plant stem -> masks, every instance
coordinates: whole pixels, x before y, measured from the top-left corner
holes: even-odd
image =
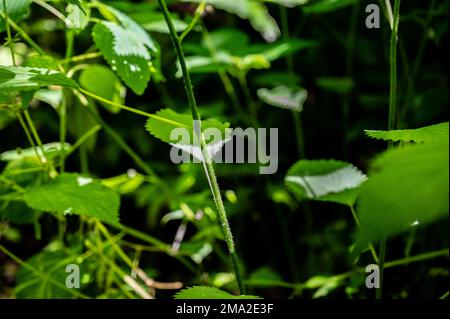
[[[203,152],[205,170],[211,189],[217,209],[219,214],[219,218],[226,240],[236,279],[238,286],[239,294],[245,294],[244,284],[242,278],[238,259],[231,231],[225,209],[217,181],[214,169],[209,157],[209,154],[206,148],[206,144],[200,130],[199,136],[201,141],[202,154]],[[176,54],[179,60],[181,67],[185,84],[185,87],[193,119],[201,123],[201,118],[199,114],[191,81],[180,40],[177,34],[170,16],[165,0],[158,0],[158,3],[162,11],[171,35],[171,39],[175,48]]]
[[[398,34],[399,22],[400,0],[395,0],[394,7],[394,16],[392,32],[391,36],[390,57],[390,92],[389,115],[389,121],[388,130],[395,130],[396,128],[397,99],[397,54]]]
[[[397,54],[398,34],[400,15],[400,4],[401,0],[395,0],[393,18],[391,38],[390,49],[390,92],[389,109],[388,130],[396,130],[397,97]],[[376,293],[376,299],[381,299],[382,295],[385,265],[384,264],[387,246],[387,239],[383,239],[380,244],[379,264],[380,270],[380,287]],[[393,148],[393,143],[389,141],[389,148]]]
[[[379,258],[372,243],[370,243],[369,246],[369,248],[371,252],[372,256],[377,264],[379,263]],[[360,223],[353,205],[349,206],[352,213],[352,215],[358,227],[360,226]]]
[[[37,43],[33,41],[29,35],[20,27],[13,21],[12,20],[8,20],[9,25],[18,32],[23,39],[41,55],[45,55],[45,52],[41,49]],[[6,17],[4,13],[1,11],[0,10],[0,15],[6,22]]]
[[[203,0],[198,6],[196,10],[194,18],[192,20],[188,26],[184,31],[179,37],[180,44],[182,41],[183,43],[184,38],[192,31],[197,24],[203,13],[205,9],[206,5],[206,0]]]
[[[3,0],[3,5],[5,12],[5,19],[4,17],[7,34],[8,40],[11,53],[11,58],[13,66],[16,66],[16,63],[14,49],[14,43],[12,39],[10,27],[9,22],[8,10],[6,4],[6,0]]]

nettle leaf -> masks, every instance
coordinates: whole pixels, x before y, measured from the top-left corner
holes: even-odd
[[[365,130],[366,135],[370,137],[375,139],[379,139],[387,141],[402,142],[429,143],[436,143],[448,141],[449,137],[449,122],[447,122],[415,129],[395,130],[387,131]]]
[[[24,196],[25,203],[30,207],[37,210],[62,214],[74,214],[91,217],[95,217],[103,221],[110,223],[118,224],[119,220],[119,213],[120,199],[118,194],[111,189],[96,182],[92,179],[75,174],[66,173],[59,176],[45,184],[26,189]]]
[[[282,85],[284,86],[279,86],[272,89],[266,89],[266,88],[258,90],[257,94],[262,101],[268,104],[273,106],[291,110],[293,111],[300,112],[303,110],[303,106],[307,98],[307,91],[303,89],[295,89]]]
[[[62,86],[77,89],[78,87],[75,81],[71,80],[61,73],[53,70],[40,68],[20,67],[10,67],[0,66],[0,90],[8,92],[9,91],[32,91],[47,86]]]
[[[149,63],[151,58],[149,50],[156,53],[158,50],[154,42],[142,27],[133,20],[121,12],[111,7],[107,7],[109,11],[116,17],[119,23],[108,21],[104,21],[95,25],[93,29],[93,38],[96,45],[111,67],[115,71],[128,87],[130,87],[137,95],[142,95],[145,90],[150,79],[150,65]]]
[[[119,104],[124,104],[124,100],[126,95],[126,89],[117,77],[108,67],[101,65],[91,65],[81,72],[79,80],[81,86],[87,90],[101,97]],[[101,105],[114,113],[118,113],[120,109],[105,103],[100,102]]]
[[[433,222],[446,216],[448,217],[449,205],[449,146],[448,141],[441,143],[411,145],[387,151],[374,162],[374,172],[363,186],[359,197],[357,209],[361,226],[357,234],[357,244],[355,248],[355,253],[362,251],[368,243],[383,239],[411,229],[413,227]]]
[[[299,160],[288,172],[285,181],[288,188],[300,199],[305,199],[321,201],[328,201],[350,206],[354,205],[358,195],[360,186],[367,180],[367,176],[360,171],[354,166],[348,163],[334,160]]]
[[[29,8],[33,0],[5,0],[8,16],[12,21],[19,22],[26,17],[29,13]],[[0,32],[5,31],[5,23],[4,19],[0,19]],[[5,9],[3,4],[3,0],[0,3],[0,10],[4,15]]]
[[[38,153],[41,158],[43,158],[43,154],[41,148],[37,146],[36,150],[33,148],[29,148],[23,149],[18,148],[14,150],[7,151],[0,154],[0,160],[8,162],[13,161],[24,159],[34,159],[38,160],[36,152]],[[61,153],[61,146],[62,146],[60,142],[52,142],[54,143],[43,144],[43,148],[48,159],[51,159],[57,156]],[[64,149],[67,150],[71,147],[71,144],[65,143]]]
[[[247,295],[235,296],[217,288],[204,286],[195,286],[190,288],[184,289],[179,292],[175,295],[175,299],[261,299],[263,298],[255,296]]]
[[[304,12],[309,13],[313,13],[317,14],[331,12],[351,5],[354,4],[360,0],[319,0],[321,1],[309,2],[303,8]]]

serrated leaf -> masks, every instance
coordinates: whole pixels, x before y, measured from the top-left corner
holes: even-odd
[[[367,180],[367,176],[361,172],[353,165],[345,162],[330,160],[300,160],[288,171],[285,182],[289,189],[300,199],[307,199],[321,201],[329,201],[351,206],[355,203],[359,191],[359,187]]]
[[[36,90],[42,87],[55,85],[56,86],[60,86],[77,89],[78,87],[76,82],[68,78],[62,73],[52,70],[40,68],[22,67],[10,67],[0,66],[0,90],[7,92],[16,91],[30,91]]]
[[[149,51],[158,52],[157,48],[154,42],[142,27],[126,15],[111,7],[107,7],[109,11],[115,16],[120,23],[105,21],[96,24],[93,29],[93,38],[96,45],[111,67],[115,71],[128,87],[130,87],[137,95],[142,95],[145,90],[150,79],[150,69],[149,62],[151,58]]]
[[[441,142],[448,141],[449,137],[449,122],[437,124],[416,129],[394,130],[388,131],[365,130],[366,135],[372,138],[377,139],[381,139],[386,141],[403,142],[428,143],[437,143]]]
[[[195,286],[190,288],[184,289],[179,292],[175,295],[175,299],[263,299],[259,297],[247,295],[235,296],[217,288],[204,286]]]
[[[258,90],[257,94],[262,101],[272,106],[288,109],[293,111],[300,112],[303,110],[303,105],[307,98],[307,91],[303,89],[295,89],[282,85],[284,86],[279,86],[272,89],[266,89],[266,88]]]
[[[120,199],[117,193],[109,188],[98,183],[91,179],[75,174],[66,173],[59,176],[47,183],[26,189],[24,196],[25,203],[30,207],[37,210],[62,214],[75,214],[90,217],[95,217],[101,220],[109,223],[118,224],[119,220],[119,213]]]
[[[29,8],[33,0],[5,0],[8,16],[8,18],[16,22],[19,22],[26,17],[29,13]],[[0,19],[0,32],[5,31],[5,23],[4,19]],[[0,10],[4,15],[5,9],[3,4],[3,0],[0,3]]]
[[[79,80],[80,85],[87,90],[103,98],[118,104],[124,104],[124,100],[126,95],[126,89],[114,73],[108,68],[102,65],[91,65],[81,72]],[[105,103],[99,102],[102,106],[114,113],[118,113],[120,109]]]
[[[356,254],[363,250],[369,242],[374,242],[397,234],[410,229],[414,226],[420,226],[448,216],[449,206],[449,147],[448,140],[443,143],[421,144],[394,149],[386,152],[374,162],[374,172],[361,189],[357,210],[361,226],[357,234],[357,244],[354,251]]]

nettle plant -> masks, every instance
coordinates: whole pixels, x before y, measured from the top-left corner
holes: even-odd
[[[356,223],[355,241],[348,253],[355,265],[365,253],[379,266],[382,283],[384,269],[448,255],[448,248],[385,263],[388,238],[445,218],[448,213],[449,175],[449,128],[446,122],[416,129],[397,130],[397,55],[400,0],[395,0],[393,10],[382,3],[385,11],[392,10],[390,54],[391,76],[388,131],[366,130],[367,137],[387,141],[390,149],[374,159],[368,176],[351,163],[331,159],[321,160],[305,159],[304,136],[301,116],[308,96],[293,68],[294,54],[316,48],[318,41],[290,38],[287,10],[301,5],[306,14],[324,14],[354,4],[359,1],[249,0],[197,0],[167,1],[171,5],[188,5],[192,13],[185,17],[170,12],[165,0],[133,4],[124,1],[40,0],[0,0],[0,30],[5,39],[1,52],[0,79],[0,128],[17,124],[29,145],[1,151],[0,160],[4,163],[0,176],[0,241],[17,241],[17,229],[8,225],[32,225],[37,240],[50,243],[25,262],[0,243],[0,251],[19,264],[14,295],[20,298],[154,298],[163,290],[176,290],[184,287],[180,281],[160,282],[153,279],[158,274],[141,268],[139,259],[144,252],[162,253],[177,260],[194,275],[187,288],[176,294],[176,298],[259,298],[246,293],[246,288],[265,287],[285,287],[297,294],[305,290],[315,291],[314,297],[325,296],[365,271],[364,265],[340,275],[314,277],[305,282],[288,283],[270,269],[262,268],[248,276],[244,274],[228,219],[226,207],[237,202],[235,191],[220,189],[203,130],[213,127],[222,131],[231,126],[263,127],[259,113],[267,105],[283,109],[292,117],[295,128],[292,137],[299,159],[285,174],[285,179],[273,188],[267,181],[263,182],[274,202],[292,207],[304,206],[310,208],[309,201],[330,202],[345,206]],[[172,130],[182,128],[188,129],[198,141],[204,161],[197,165],[180,165],[181,176],[172,181],[142,157],[106,118],[120,117],[121,112],[131,112],[145,120],[136,119],[132,129],[142,120],[142,131],[148,130],[147,138],[170,144]],[[170,105],[151,113],[125,104],[127,95],[142,96],[151,84],[170,102],[173,94],[165,89],[166,77],[162,59],[173,53],[170,77],[179,79],[179,89],[184,84],[188,112],[177,112]],[[138,206],[147,207],[152,225],[158,222],[164,206],[173,210],[160,219],[163,224],[180,223],[174,243],[169,244],[146,233],[125,225],[127,211],[121,210],[121,198],[134,194]],[[220,110],[198,108],[191,74],[217,77],[228,98],[234,116],[228,119]],[[102,132],[114,146],[113,152],[124,152],[135,166],[117,177],[101,178],[89,170],[89,160],[101,162],[113,153],[96,154],[95,146]],[[214,9],[246,19],[262,40],[253,44],[249,35],[235,28],[225,27],[209,32],[202,18]],[[56,111],[60,123],[44,122],[59,132],[59,139],[44,138],[34,121],[47,106]],[[288,72],[268,74],[259,78],[259,90],[253,93],[248,82],[248,74],[253,70],[269,70],[273,63],[282,59],[287,62]],[[45,33],[34,40],[30,33],[32,28],[65,36],[59,42],[66,47],[63,55],[42,48],[45,44]],[[317,85],[344,97],[355,85],[348,79],[320,78]],[[204,277],[204,261],[210,254],[217,254],[227,271]],[[80,290],[66,287],[66,266],[76,264],[82,277]],[[79,172],[66,170],[66,161],[79,154]],[[197,179],[205,180],[208,188],[194,194],[190,193]],[[56,234],[42,233],[43,220],[57,225]],[[35,11],[47,16],[34,25],[27,25],[27,20]],[[268,6],[280,7],[281,28],[269,12]],[[79,37],[91,44],[81,53],[76,45]],[[189,242],[185,239],[187,226],[197,230]],[[194,42],[187,41],[193,33],[202,40]],[[202,123],[198,131],[193,127],[195,122]],[[201,176],[191,166],[200,167]],[[254,173],[254,166],[244,168]]]

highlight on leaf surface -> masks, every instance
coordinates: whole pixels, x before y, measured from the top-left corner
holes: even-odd
[[[158,50],[156,45],[149,35],[140,25],[123,13],[109,6],[102,6],[119,21],[118,22],[106,21],[99,22],[94,26],[92,35],[96,45],[111,67],[119,76],[124,82],[128,86],[138,95],[142,95],[145,90],[150,79],[150,67],[149,62],[151,59],[150,51],[156,53]]]
[[[217,288],[205,286],[196,286],[184,289],[179,292],[175,295],[175,299],[261,299],[263,298],[255,296],[247,295],[235,296]]]
[[[146,127],[150,134],[164,142],[168,143],[182,151],[192,155],[200,162],[204,161],[196,131],[194,131],[194,122],[192,116],[187,114],[180,114],[170,109],[164,109],[157,112],[154,117],[149,118],[147,122]],[[212,157],[217,154],[229,138],[229,123],[223,123],[214,119],[209,119],[201,121],[201,133],[206,133],[205,140],[209,154]],[[212,133],[218,133],[218,135],[214,134],[208,134],[212,128]]]
[[[33,148],[20,149],[20,148],[13,150],[7,151],[0,154],[0,160],[8,162],[23,159],[29,158],[33,159],[37,159],[36,151],[42,159],[44,155],[40,147],[37,147],[36,150]],[[52,143],[44,144],[43,148],[47,157],[47,159],[51,159],[61,154],[62,147],[61,143],[57,142]],[[67,150],[72,146],[69,143],[65,143],[64,149]]]
[[[295,89],[285,86],[279,86],[272,89],[261,89],[257,92],[260,99],[266,103],[273,106],[291,110],[293,111],[300,112],[303,110],[303,106],[307,98],[307,91],[303,89]]]
[[[3,92],[36,90],[42,87],[49,86],[59,86],[77,89],[78,85],[76,82],[68,78],[62,73],[52,70],[42,68],[22,67],[12,67],[0,66],[0,90]]]
[[[357,233],[357,244],[354,250],[355,255],[361,252],[369,243],[396,235],[407,230],[448,217],[449,207],[449,143],[447,141],[442,143],[412,145],[387,151],[373,163],[374,173],[370,175],[370,179],[362,186],[358,201],[357,210],[360,222],[360,227]]]
[[[367,136],[375,139],[379,139],[387,141],[401,142],[428,143],[435,143],[444,142],[449,140],[449,122],[445,122],[443,123],[437,124],[416,129],[395,130],[387,131],[366,130],[365,132]]]
[[[93,179],[70,173],[65,173],[48,182],[38,186],[34,186],[26,189],[23,198],[28,206],[39,211],[51,212],[65,215],[68,214],[75,214],[88,217],[95,217],[106,222],[119,225],[119,213],[120,199],[118,194],[111,189],[93,180]]]
[[[285,178],[285,182],[288,188],[301,200],[305,200],[328,201],[350,206],[354,205],[358,195],[360,186],[367,180],[367,176],[351,164],[345,162],[333,160],[301,160],[290,168]]]

